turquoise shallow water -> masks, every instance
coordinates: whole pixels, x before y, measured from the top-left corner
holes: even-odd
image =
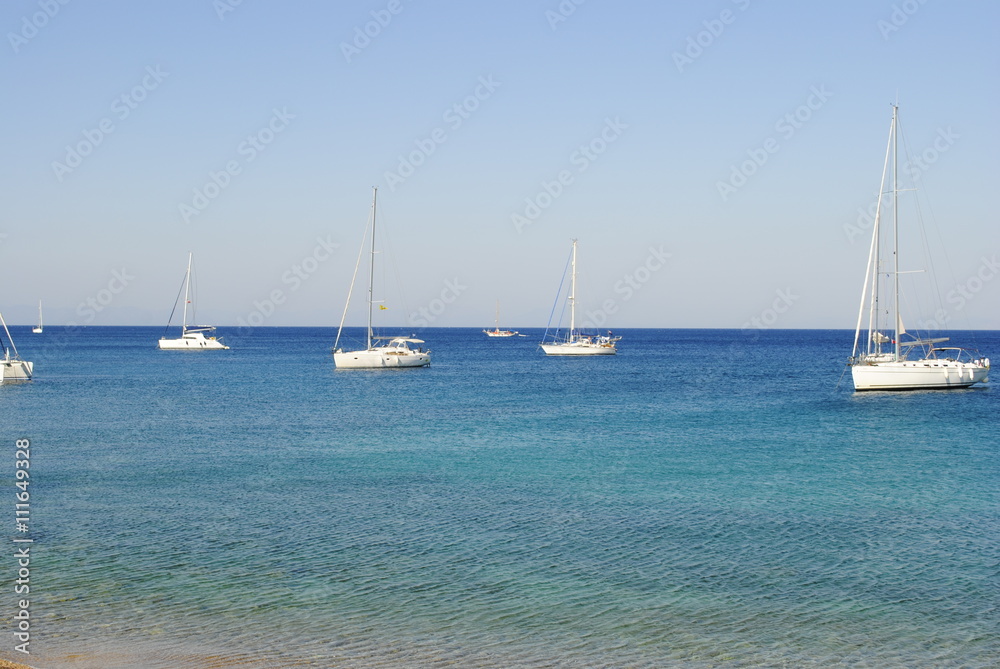
[[[998,396],[990,386],[962,391],[854,394],[848,377],[836,388],[854,333],[830,331],[625,330],[618,357],[595,359],[545,358],[536,347],[538,336],[492,341],[476,330],[442,329],[422,332],[435,356],[431,368],[375,372],[333,369],[329,329],[265,328],[227,338],[233,351],[212,353],[160,352],[154,348],[160,328],[94,328],[71,334],[49,327],[42,336],[13,331],[24,357],[36,361],[36,382],[0,387],[2,433],[10,444],[5,478],[13,506],[13,440],[32,439],[32,656],[25,658],[7,641],[0,655],[43,667],[397,667],[992,667],[1000,664],[1000,492],[997,430]],[[952,334],[1000,360],[1000,332]],[[13,612],[16,598],[9,591],[3,606]]]

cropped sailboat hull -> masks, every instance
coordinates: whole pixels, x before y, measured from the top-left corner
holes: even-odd
[[[613,343],[608,343],[604,344],[582,341],[575,341],[566,343],[544,344],[540,345],[546,355],[559,356],[581,356],[604,355],[615,355],[617,351]]]
[[[882,390],[907,390],[965,388],[988,380],[989,367],[979,363],[945,362],[938,360],[907,360],[895,362],[880,362],[872,364],[857,364],[852,367],[852,375],[855,389],[859,391]]]
[[[164,338],[158,339],[158,348],[162,350],[227,350],[230,348],[214,337],[206,337],[200,332],[193,332],[187,331],[179,338],[172,339]]]
[[[18,359],[11,359],[0,359],[0,367],[2,367],[2,377],[4,381],[22,381],[31,380],[33,375],[33,362],[25,361]]]
[[[2,314],[0,314],[0,325],[5,336],[0,335],[0,348],[2,348],[2,357],[0,357],[0,384],[4,381],[24,381],[31,380],[33,375],[33,362],[21,360]]]
[[[390,347],[380,347],[371,350],[342,352],[334,353],[335,366],[339,369],[372,369],[422,367],[430,364],[430,357],[427,353],[411,351],[407,354],[402,354],[389,350]]]

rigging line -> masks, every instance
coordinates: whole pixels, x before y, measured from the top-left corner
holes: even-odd
[[[548,334],[555,309],[562,295],[562,290],[572,257],[572,250],[567,258],[567,259],[557,292],[550,314],[549,318],[543,338],[543,342],[548,335]],[[559,330],[558,327],[561,322],[565,312],[565,301],[560,315],[560,319],[557,325],[556,334]]]
[[[0,322],[3,326],[4,331],[6,334],[6,341],[9,342],[10,346],[14,353],[14,359],[19,361],[19,355],[6,323],[1,314],[0,315]],[[3,347],[5,356],[5,358],[9,358],[10,352],[5,342]]]
[[[382,235],[383,245],[386,250],[387,261],[384,265],[391,265],[393,277],[395,281],[395,285],[399,296],[401,310],[404,315],[404,321],[403,326],[408,325],[405,321],[405,315],[410,313],[405,291],[405,283],[402,281],[398,264],[391,241],[391,236],[388,231],[390,228],[386,221],[387,217],[383,205],[382,224],[383,230],[387,232]],[[388,286],[388,281],[386,275],[386,270],[384,267],[383,272],[383,286]]]
[[[930,287],[928,294],[937,298],[930,308],[939,310],[946,315],[941,323],[937,323],[937,313],[932,314],[929,322],[937,325],[937,330],[945,330],[945,326],[950,319],[947,315],[937,268],[938,261],[942,262],[951,286],[958,285],[955,272],[940,227],[935,216],[928,191],[924,187],[917,189],[914,184],[915,195],[914,207],[919,225],[925,258],[928,265],[928,280]],[[910,159],[909,147],[903,134],[903,148],[909,163]],[[924,208],[926,208],[928,215],[925,221]],[[931,249],[940,249],[935,254]],[[935,245],[930,244],[931,240],[936,241]]]
[[[923,194],[923,189],[917,189],[912,169],[910,170],[911,178],[914,182],[912,190],[915,191],[911,206],[920,234],[924,259],[929,273],[929,281],[931,290],[927,291],[929,295],[933,293],[937,298],[936,306],[943,306],[935,265],[935,259],[931,252],[927,231],[927,227],[921,210],[920,201]],[[905,133],[900,125],[899,132],[901,136],[906,166],[913,163]],[[944,248],[942,243],[938,248]],[[919,304],[917,308],[923,308]],[[920,311],[916,313],[926,313]]]
[[[843,379],[846,374],[847,369],[851,367],[848,363],[844,368],[840,377],[834,389],[835,391],[838,390]]]
[[[364,253],[369,228],[374,222],[373,217],[374,211],[369,216],[369,221],[364,230],[363,237],[360,244],[358,257],[350,285],[347,298],[338,329],[337,335],[333,349],[337,350],[350,302],[362,258]]]
[[[184,289],[184,285],[186,278],[186,274],[184,279],[182,279],[177,296],[169,317],[162,336],[166,336],[168,330],[172,321],[172,319],[176,311],[176,308]]]
[[[191,283],[190,298],[187,302],[190,304],[191,320],[192,324],[197,327],[198,325],[198,321],[196,311],[197,300],[194,298],[197,293],[197,276],[196,267],[192,261],[191,270]]]

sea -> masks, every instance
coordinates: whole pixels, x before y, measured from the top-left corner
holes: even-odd
[[[429,328],[417,334],[433,352],[431,367],[400,370],[336,370],[331,328],[220,329],[232,351],[158,351],[159,327],[47,328],[40,335],[12,328],[22,358],[35,362],[35,381],[0,385],[0,431],[8,538],[1,558],[3,625],[0,656],[44,669],[198,669],[214,667],[491,668],[1000,667],[1000,394],[991,384],[965,390],[855,393],[846,366],[853,330],[620,329],[619,355],[584,358],[547,357],[539,350],[540,329],[512,339],[488,339],[479,329]],[[973,346],[1000,361],[1000,332],[950,332],[954,345]]]

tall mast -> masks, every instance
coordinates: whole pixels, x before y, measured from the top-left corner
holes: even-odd
[[[376,214],[377,187],[373,187],[372,222],[371,257],[370,266],[370,275],[368,295],[368,315],[367,338],[367,349],[372,349],[372,337],[373,333],[372,326],[373,298],[373,289],[375,258],[375,236]]]
[[[187,268],[185,283],[185,296],[183,314],[182,336],[185,331],[186,333],[187,319],[187,311],[190,300],[190,282],[192,262],[193,252],[189,252],[189,262]]]
[[[571,312],[570,337],[572,339],[575,329],[575,304],[576,282],[576,264],[577,240],[573,238],[572,262],[571,293],[569,297]]]
[[[897,176],[898,133],[897,120],[898,106],[894,104],[893,109],[892,129],[893,143],[893,234],[894,278],[894,341],[895,345],[894,352],[894,358],[897,362],[900,358],[900,333],[899,296],[899,275],[900,269],[898,239],[898,189]]]

